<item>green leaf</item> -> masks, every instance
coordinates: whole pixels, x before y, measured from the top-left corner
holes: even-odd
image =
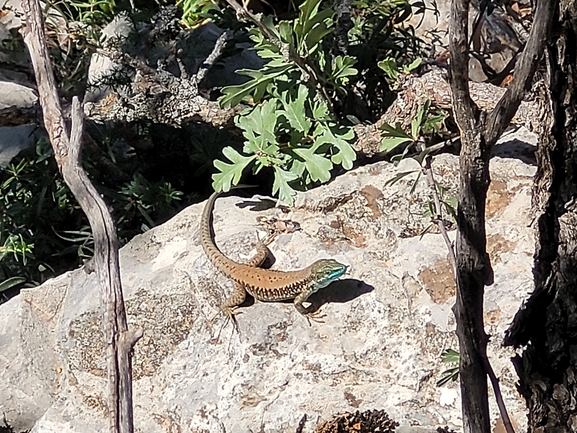
[[[417,141],[419,137],[419,130],[420,124],[418,118],[418,117],[414,118],[413,118],[411,122],[411,134],[414,141]]]
[[[417,174],[417,176],[411,187],[409,194],[412,195],[415,191],[420,179],[422,175],[422,171],[418,171]]]
[[[220,172],[212,175],[213,182],[213,186],[216,191],[230,191],[231,185],[237,185],[239,182],[243,172],[250,162],[254,160],[255,156],[247,157],[240,154],[234,149],[231,147],[227,147],[223,149],[223,155],[229,159],[233,164],[229,164],[219,160],[214,160],[214,165]]]
[[[409,175],[417,172],[419,170],[412,170],[410,171],[400,172],[396,173],[394,177],[390,179],[385,182],[385,186],[391,186],[393,185],[403,178]]]
[[[391,137],[382,139],[381,145],[379,151],[388,153],[392,151],[401,145],[406,143],[410,143],[413,141],[411,138]]]
[[[329,120],[330,116],[328,106],[325,101],[315,100],[311,102],[313,103],[312,110],[312,115],[315,120],[320,121],[324,121]]]
[[[332,75],[335,81],[344,84],[346,83],[345,79],[349,76],[353,76],[357,75],[358,71],[357,69],[353,67],[356,63],[356,59],[350,56],[338,56],[333,59],[332,71]]]
[[[290,205],[292,205],[294,201],[294,196],[296,195],[296,191],[288,183],[295,180],[299,177],[294,173],[284,170],[278,166],[275,166],[274,169],[275,176],[272,191],[273,195],[278,193],[280,200]]]
[[[454,197],[452,197],[441,201],[442,204],[445,209],[446,212],[450,214],[452,218],[456,221],[457,219],[457,214],[458,200]]]
[[[393,137],[401,137],[411,139],[412,142],[412,137],[407,134],[402,128],[399,122],[398,124],[398,121],[394,127],[386,123],[383,123],[380,128],[381,130],[385,131],[385,135],[389,135]]]
[[[298,88],[298,94],[297,98],[293,100],[291,97],[290,92],[284,92],[282,102],[285,110],[279,110],[280,113],[284,114],[292,127],[306,135],[310,130],[312,125],[311,121],[307,118],[305,107],[305,103],[308,97],[308,90],[306,86],[300,84]]]
[[[430,106],[431,102],[430,100],[426,100],[426,102],[421,106],[419,108],[416,119],[415,120],[414,118],[413,123],[416,120],[416,124],[417,124],[419,128],[424,122],[428,113]],[[413,137],[417,137],[417,135],[413,133]]]
[[[287,73],[293,66],[289,64],[278,65],[273,66],[269,63],[261,70],[251,70],[245,69],[237,71],[238,74],[249,76],[253,79],[241,85],[227,86],[222,89],[223,96],[219,100],[221,107],[229,106],[233,107],[237,105],[246,98],[253,97],[255,102],[260,100],[264,94],[268,85],[275,79]]]
[[[279,40],[281,39],[281,36],[277,30],[272,16],[270,15],[265,15],[261,20],[261,22],[268,30],[271,33]]]
[[[307,170],[313,181],[327,182],[331,178],[330,171],[333,166],[332,161],[325,156],[318,154],[314,151],[319,147],[315,142],[315,146],[308,148],[297,148],[293,149],[294,153],[298,155],[303,161]]]
[[[0,292],[6,291],[7,290],[13,287],[26,281],[26,279],[22,277],[12,277],[6,279],[0,283]]]
[[[459,375],[459,366],[457,366],[448,368],[442,372],[442,378],[437,382],[437,386],[442,386],[447,383],[451,380],[456,381]],[[458,364],[460,361],[460,353],[452,349],[447,349],[441,354],[442,362],[448,364]]]
[[[321,0],[305,0],[305,2],[301,4],[300,9],[300,13],[297,21],[295,25],[295,33],[299,36],[304,36],[310,29],[310,22],[312,17],[317,13]]]
[[[442,352],[441,356],[443,364],[444,363],[456,363],[460,362],[460,353],[454,350],[449,348]]]
[[[281,37],[282,42],[289,44],[293,44],[293,29],[291,25],[288,21],[280,21],[279,26],[279,33]]]
[[[272,99],[259,106],[254,107],[248,115],[240,115],[235,118],[236,125],[243,130],[243,134],[248,141],[245,145],[245,151],[253,153],[258,153],[264,150],[269,146],[277,142],[275,134],[275,126],[277,122],[277,117],[276,113],[278,105],[278,99]]]
[[[419,242],[420,241],[421,241],[426,234],[432,231],[432,230],[435,226],[435,225],[431,223],[420,232]]]
[[[454,367],[444,371],[443,374],[442,378],[436,383],[437,387],[440,387],[444,385],[450,381],[456,381],[459,375],[459,367]]]
[[[416,69],[422,62],[422,58],[418,58],[409,64],[410,65],[403,66],[403,72],[405,73],[409,73]]]
[[[315,142],[315,144],[321,145],[326,143],[330,145],[332,149],[337,148],[338,152],[332,154],[331,161],[335,164],[341,165],[346,171],[351,169],[356,158],[356,153],[349,142],[354,139],[354,132],[352,128],[350,128],[339,126],[333,123],[327,125],[321,123],[319,126],[323,131],[319,138]]]
[[[396,81],[398,77],[399,73],[399,68],[395,59],[390,57],[377,63],[377,66],[382,69],[389,78]]]
[[[301,50],[306,47],[306,51],[301,54],[309,54],[315,51],[322,39],[327,35],[331,33],[333,11],[330,9],[326,9],[314,15],[314,18],[303,26],[304,46],[299,47]]]

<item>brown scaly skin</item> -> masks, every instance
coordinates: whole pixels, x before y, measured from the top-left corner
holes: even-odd
[[[221,304],[221,309],[233,323],[238,306],[244,302],[247,292],[256,299],[263,301],[277,301],[294,299],[294,305],[298,312],[308,318],[318,319],[318,312],[312,312],[302,305],[311,295],[320,289],[325,287],[345,273],[347,267],[333,259],[322,259],[301,270],[291,271],[267,270],[259,267],[266,258],[269,249],[260,240],[257,245],[257,254],[246,264],[237,263],[226,256],[216,246],[213,235],[212,214],[215,202],[220,193],[213,193],[206,203],[201,220],[201,240],[202,246],[207,256],[217,269],[234,281],[234,290],[232,295]]]

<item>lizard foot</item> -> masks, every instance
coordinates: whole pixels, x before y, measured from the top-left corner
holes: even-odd
[[[226,317],[226,323],[230,322],[232,323],[235,330],[235,331],[239,332],[238,323],[236,319],[236,315],[241,314],[243,312],[239,311],[237,306],[232,306],[234,307],[221,307],[221,311]]]
[[[226,320],[224,325],[225,327],[227,323],[232,322],[234,328],[237,332],[239,331],[238,327],[238,323],[235,316],[242,313],[241,311],[237,311],[239,307],[233,306],[235,307],[221,307],[219,311],[210,319],[209,323],[212,324],[217,317],[222,313],[226,316]]]
[[[306,318],[309,324],[309,326],[312,326],[311,321],[311,320],[317,323],[324,323],[326,322],[322,319],[327,316],[326,315],[321,313],[320,310],[315,311],[307,313],[304,315]]]

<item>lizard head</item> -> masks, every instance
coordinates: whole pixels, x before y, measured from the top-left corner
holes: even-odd
[[[321,259],[311,265],[311,277],[315,282],[314,286],[316,291],[327,286],[332,282],[336,280],[346,272],[347,266],[338,262],[333,259]]]

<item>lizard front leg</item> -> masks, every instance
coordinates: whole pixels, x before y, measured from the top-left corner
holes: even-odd
[[[294,305],[298,312],[306,318],[310,325],[310,320],[320,323],[324,323],[325,322],[321,319],[325,317],[325,315],[320,313],[320,309],[315,311],[313,310],[314,306],[312,305],[308,308],[303,305],[311,294],[309,290],[305,290],[295,297],[294,301]]]

